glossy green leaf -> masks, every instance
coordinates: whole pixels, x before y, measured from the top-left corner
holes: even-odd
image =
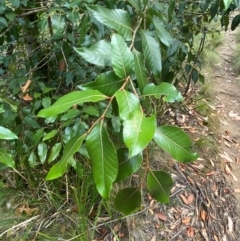
[[[116,98],[118,105],[119,109],[119,113],[120,117],[122,120],[126,120],[131,113],[135,110],[140,110],[140,104],[139,100],[136,95],[133,94],[125,90],[121,90],[123,91],[118,91],[116,94]]]
[[[74,91],[59,98],[53,105],[46,109],[41,110],[38,114],[38,117],[42,117],[46,118],[58,115],[59,114],[64,112],[70,108],[74,105],[86,102],[95,102],[109,98],[97,90],[87,90],[85,91]]]
[[[231,24],[231,29],[232,31],[236,29],[236,28],[240,23],[240,14],[239,14],[235,16],[234,17]]]
[[[157,86],[156,87],[153,83],[146,85],[143,91],[143,95],[141,96],[154,96],[160,98],[158,97],[164,96],[163,99],[166,102],[182,101],[183,99],[182,95],[181,94],[176,88],[175,86],[169,83],[162,82]]]
[[[116,149],[109,138],[108,134],[105,128],[102,123],[95,126],[87,137],[86,141],[86,145],[92,164],[92,169],[95,183],[98,191],[103,198],[108,199],[109,195],[112,188],[112,185],[115,180],[117,176],[118,170],[118,165]]]
[[[141,194],[139,188],[126,188],[124,189],[119,191],[115,198],[114,203],[114,208],[118,211],[126,215],[130,214],[131,213],[137,209],[141,207]]]
[[[156,120],[154,116],[150,117],[145,117],[143,112],[138,110],[135,110],[129,117],[128,119],[123,122],[123,137],[125,145],[129,148],[129,158],[130,158],[140,153],[149,143],[152,139],[154,135],[156,126]]]
[[[38,155],[40,159],[40,162],[43,164],[45,162],[47,155],[47,151],[48,151],[46,143],[42,143],[44,142],[38,144]]]
[[[153,21],[155,28],[157,32],[157,34],[159,38],[162,43],[169,47],[171,44],[173,39],[171,35],[165,28],[162,24],[162,23],[159,19],[155,18],[154,17]]]
[[[164,150],[170,154],[173,158],[180,162],[190,162],[197,159],[198,157],[199,156],[195,153],[191,152],[191,148],[192,144],[190,139],[186,133],[181,129],[177,127],[171,126],[164,126],[164,125],[160,127],[157,127],[154,137],[154,141]]]
[[[53,147],[52,146],[51,151],[48,159],[48,163],[50,163],[56,159],[59,155],[60,152],[62,148],[62,144],[60,143],[55,143]]]
[[[88,62],[99,66],[111,66],[111,43],[105,40],[100,40],[100,41],[96,43],[89,48],[74,48],[75,51]]]
[[[169,203],[169,198],[171,189],[173,186],[173,181],[170,175],[167,173],[163,171],[149,171],[148,175],[147,176],[147,188],[151,196],[158,201],[165,204]]]
[[[102,93],[108,96],[110,96],[114,95],[117,90],[123,85],[124,81],[124,79],[120,78],[112,71],[109,71],[107,72],[99,74],[95,81],[84,84],[78,87],[84,90],[87,89],[93,89],[98,90]]]
[[[159,44],[157,40],[151,36],[150,32],[146,31],[141,31],[142,41],[143,55],[144,53],[145,62],[149,70],[153,73],[155,77],[160,77],[160,75],[162,68],[162,62],[161,57],[160,48]]]
[[[123,38],[119,35],[117,34],[113,34],[111,41],[111,45],[112,51],[111,55],[112,59],[112,65],[113,69],[117,76],[118,76],[121,78],[125,78],[130,75],[134,66],[134,60],[133,55],[127,45]]]
[[[54,33],[59,34],[63,32],[65,28],[65,24],[66,26],[65,21],[63,15],[57,14],[58,15],[53,15],[51,18],[52,26]]]
[[[43,140],[44,141],[48,140],[54,137],[58,132],[58,130],[52,130],[52,131],[44,135]]]
[[[140,168],[143,160],[142,154],[139,154],[130,158],[129,157],[129,150],[126,148],[121,148],[117,150],[118,160],[119,165],[118,168],[119,168],[118,175],[116,181],[117,182],[118,182],[125,179],[130,176]]]
[[[228,8],[230,5],[232,1],[233,0],[223,0],[225,8],[225,9],[229,9]]]
[[[143,91],[143,89],[148,83],[147,71],[144,64],[144,59],[142,54],[136,50],[134,48],[133,52],[134,58],[134,69],[136,76],[138,84],[138,86],[141,92]]]
[[[29,156],[28,159],[28,160],[30,167],[34,168],[36,165],[36,158],[37,160],[36,155],[34,152],[35,151],[32,151]]]
[[[5,149],[1,148],[0,149],[0,163],[1,163],[9,167],[14,168],[15,168],[15,162],[11,154],[6,151]]]
[[[76,11],[68,11],[66,14],[67,18],[74,24],[72,25],[77,25],[78,21],[79,23],[80,17],[80,16],[78,12]]]
[[[127,40],[131,40],[132,38],[132,29],[130,17],[126,11],[119,9],[110,10],[100,6],[94,5],[96,6],[88,6],[88,8],[95,18],[100,22],[116,30],[123,38]]]
[[[75,153],[79,150],[82,143],[86,136],[86,134],[82,135],[78,135],[70,139],[64,147],[63,155],[60,161],[57,162],[50,170],[47,175],[46,180],[50,180],[55,179],[62,176],[67,170],[67,165],[70,158],[72,158]],[[57,147],[55,148],[60,148],[58,147]]]
[[[8,140],[17,139],[19,138],[13,133],[13,132],[8,129],[1,126],[0,127],[0,139]]]

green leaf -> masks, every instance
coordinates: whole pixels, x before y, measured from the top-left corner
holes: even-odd
[[[89,48],[74,48],[75,51],[88,62],[98,66],[102,66],[103,67],[107,66],[111,66],[111,45],[108,41],[104,40],[101,40],[93,45]]]
[[[67,18],[74,24],[72,25],[77,25],[78,21],[79,23],[80,18],[79,13],[76,11],[68,11],[66,14]]]
[[[142,0],[128,0],[128,1],[133,7],[139,11],[142,11]]]
[[[11,154],[6,151],[5,149],[1,148],[0,149],[0,163],[2,163],[7,166],[13,168],[15,168],[15,163],[14,159],[13,159]]]
[[[133,56],[131,52],[123,38],[119,35],[117,34],[113,34],[111,41],[112,53],[111,52],[112,60],[112,66],[115,73],[121,78],[125,78],[130,75],[134,66],[134,61]]]
[[[176,4],[175,0],[170,0],[168,4],[169,8],[168,6],[168,22],[171,22],[172,20],[173,13],[175,8],[175,2]]]
[[[58,14],[59,15],[54,15],[51,17],[52,25],[52,26],[54,33],[59,34],[63,32],[65,28],[65,24],[64,17],[62,15]]]
[[[62,148],[62,144],[60,143],[55,143],[53,147],[51,149],[50,155],[48,159],[48,163],[50,163],[55,160],[58,156]]]
[[[103,73],[99,74],[95,81],[84,84],[78,87],[84,90],[87,89],[94,89],[99,91],[104,94],[108,96],[113,96],[118,89],[120,89],[124,82],[124,79],[120,78],[112,71],[110,71]]]
[[[20,5],[20,0],[9,0],[11,4],[12,4],[14,8],[18,8]]]
[[[161,58],[160,47],[158,41],[150,35],[150,32],[145,31],[141,31],[142,41],[142,46],[145,59],[145,62],[149,70],[153,73],[155,77],[160,77],[160,75],[162,68],[162,62]]]
[[[173,158],[180,162],[190,162],[197,159],[198,157],[199,156],[195,153],[191,153],[191,148],[192,144],[190,139],[186,133],[181,129],[177,127],[169,126],[164,126],[164,125],[160,127],[157,127],[154,137],[154,141],[164,150],[170,154]]]
[[[232,1],[233,0],[223,0],[225,8],[225,9],[229,9],[228,8],[230,5]]]
[[[117,182],[118,182],[125,179],[130,176],[140,168],[143,160],[142,154],[139,154],[130,158],[129,157],[129,152],[127,148],[121,148],[117,151],[119,167],[118,175],[116,181]]]
[[[144,87],[148,84],[147,71],[144,64],[144,59],[142,54],[136,50],[134,48],[133,52],[134,58],[134,69],[136,76],[138,84],[138,86],[140,90],[140,92],[142,92]]]
[[[126,120],[131,113],[135,110],[140,110],[140,104],[139,100],[136,95],[133,94],[125,90],[120,91],[116,92],[116,98],[118,105],[119,109],[119,113],[120,117],[122,120]]]
[[[44,134],[43,141],[44,141],[48,140],[54,137],[58,132],[58,130],[52,130],[52,131],[48,133],[45,135]]]
[[[162,82],[157,86],[156,87],[153,83],[146,85],[143,91],[143,95],[141,96],[154,96],[158,98],[162,96],[164,96],[163,99],[165,102],[183,101],[183,98],[181,94],[176,88],[175,86],[169,83]]]
[[[103,24],[116,30],[123,38],[127,40],[131,40],[132,38],[132,29],[130,17],[128,13],[127,12],[120,9],[110,10],[96,5],[94,6],[88,6],[88,8],[93,15],[97,20]]]
[[[143,112],[138,110],[135,110],[123,124],[123,137],[125,145],[129,148],[129,158],[130,158],[140,153],[149,143],[152,139],[154,135],[156,126],[156,120],[154,116],[150,117],[145,117]]]
[[[63,155],[60,161],[55,164],[50,170],[47,175],[46,180],[50,180],[55,179],[62,176],[66,171],[68,162],[78,150],[79,150],[82,143],[86,136],[86,134],[82,135],[78,135],[70,139],[67,143],[64,148]],[[55,147],[58,148],[60,147]]]
[[[0,140],[2,139],[7,140],[18,139],[18,138],[13,132],[8,129],[1,126],[0,127]]]
[[[231,25],[231,29],[232,31],[236,29],[236,28],[240,23],[240,14],[239,14],[235,16],[232,21]]]
[[[155,28],[157,32],[157,34],[159,38],[162,43],[169,47],[171,44],[173,40],[172,36],[170,34],[165,28],[162,24],[162,23],[159,19],[155,18],[154,17],[153,21]]]
[[[43,142],[39,144],[38,147],[38,155],[40,159],[40,162],[43,164],[45,162],[47,155],[47,147],[46,143],[43,143]]]
[[[44,97],[42,100],[42,104],[44,108],[48,108],[51,104],[51,98],[49,97]]]
[[[0,17],[0,29],[2,29],[9,26],[8,25],[8,24],[5,18],[4,17]]]
[[[92,169],[95,183],[98,191],[103,198],[108,199],[109,195],[112,188],[112,185],[115,180],[117,176],[118,170],[118,165],[116,149],[109,138],[108,134],[102,123],[95,126],[87,137],[86,141],[86,145],[92,164]]]
[[[29,156],[28,161],[31,168],[34,168],[36,165],[36,156],[34,152],[35,151],[32,151]]]
[[[116,132],[119,133],[121,129],[121,121],[119,116],[112,116],[111,121],[113,127]]]
[[[147,188],[151,196],[157,200],[158,201],[165,204],[169,203],[169,198],[171,189],[173,186],[173,181],[170,175],[167,173],[163,171],[151,171],[148,173],[147,180]]]
[[[46,118],[58,115],[59,114],[64,112],[74,105],[87,102],[95,102],[109,98],[97,90],[87,90],[85,91],[74,91],[59,98],[53,105],[46,109],[41,110],[38,114],[38,117],[42,117]]]
[[[126,188],[124,189],[119,191],[114,201],[114,208],[118,211],[126,215],[130,214],[131,213],[135,210],[141,207],[141,194],[139,188]]]
[[[85,107],[83,111],[85,111],[83,112],[93,116],[99,117],[99,110],[96,108],[92,106],[88,106],[86,107]]]

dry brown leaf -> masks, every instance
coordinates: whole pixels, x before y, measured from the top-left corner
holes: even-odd
[[[232,109],[228,114],[230,118],[231,117],[236,117],[240,114],[238,113],[234,113]]]
[[[228,147],[230,148],[232,146],[226,141],[224,141],[224,144]]]
[[[233,161],[225,151],[224,154],[219,153],[220,157],[221,157],[227,161],[229,162],[233,162]]]
[[[229,232],[233,232],[233,222],[231,218],[230,217],[229,215],[228,217],[228,230]]]
[[[194,195],[192,194],[191,193],[188,197],[188,203],[191,204],[194,200]]]
[[[31,216],[38,213],[39,211],[39,209],[37,208],[31,208],[23,206],[18,208],[17,208],[15,212],[16,217],[17,216],[20,216],[21,214],[25,214],[29,216]]]
[[[151,240],[152,241],[156,241],[156,236],[154,235]]]
[[[206,221],[206,211],[205,210],[201,210],[200,213],[201,219],[204,221]]]
[[[225,166],[225,171],[226,173],[231,175],[235,181],[239,181],[238,180],[232,173],[228,165]]]
[[[30,85],[32,81],[31,80],[27,80],[25,84],[25,85],[20,87],[23,93],[27,92]]]
[[[185,204],[189,204],[188,201],[188,200],[184,195],[180,195],[180,196],[182,200]]]
[[[188,236],[193,238],[194,236],[194,231],[193,227],[189,226],[187,229],[187,234]]]
[[[63,60],[59,62],[59,67],[60,71],[65,71],[66,69],[66,65],[64,61],[65,60]]]
[[[21,98],[25,101],[32,101],[34,99],[28,94],[25,95]]]
[[[183,224],[188,224],[190,222],[191,218],[192,217],[185,217],[187,218],[183,218],[182,221]]]
[[[240,193],[240,188],[238,189],[234,189],[234,192],[238,194]]]
[[[159,219],[163,221],[167,221],[167,216],[161,213],[158,213],[156,214]]]

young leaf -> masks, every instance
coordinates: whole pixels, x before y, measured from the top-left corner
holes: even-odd
[[[48,140],[54,137],[58,132],[58,130],[52,130],[52,131],[48,133],[45,135],[44,134],[43,141],[44,141]]]
[[[167,173],[163,171],[149,171],[147,178],[147,188],[151,196],[161,203],[167,204],[169,201],[170,192],[173,185],[173,181],[170,175]]]
[[[108,199],[109,195],[112,188],[112,185],[115,180],[117,176],[118,170],[118,165],[116,149],[109,138],[108,134],[102,123],[95,126],[87,137],[86,141],[86,145],[92,164],[92,169],[95,183],[98,191],[103,198]]]
[[[63,155],[60,161],[57,162],[50,170],[47,175],[46,180],[50,180],[55,179],[62,176],[66,171],[67,169],[67,165],[70,158],[72,158],[75,153],[79,150],[82,143],[86,136],[86,134],[82,135],[78,135],[74,137],[68,141],[64,148]],[[59,149],[59,146],[58,147]]]
[[[183,99],[182,95],[181,94],[175,87],[175,86],[169,83],[162,82],[157,86],[156,87],[153,83],[146,85],[143,91],[143,95],[141,96],[150,96],[161,97],[163,94],[163,100],[166,102],[182,101]]]
[[[135,110],[139,110],[140,112],[140,103],[138,98],[133,94],[125,90],[121,91],[118,91],[116,94],[116,98],[118,105],[119,109],[119,113],[120,117],[122,120],[126,120],[131,113]]]
[[[132,39],[132,30],[130,17],[128,13],[127,12],[120,9],[109,10],[100,6],[94,5],[96,6],[88,6],[88,8],[95,18],[100,22],[116,30],[123,38],[127,40],[127,41]]]
[[[129,152],[127,148],[121,148],[117,150],[118,160],[119,165],[118,168],[119,168],[118,175],[116,181],[117,182],[118,182],[125,179],[130,176],[139,169],[142,163],[142,155],[141,153],[131,158],[129,158]]]
[[[134,49],[133,51],[134,59],[134,69],[136,76],[139,88],[142,93],[144,87],[148,84],[147,71],[144,65],[144,61],[143,56],[141,53]]]
[[[58,115],[59,114],[64,112],[74,105],[86,102],[95,102],[109,98],[97,90],[87,90],[85,91],[74,91],[59,98],[53,105],[46,109],[41,110],[38,114],[38,117],[42,117],[46,118]]]
[[[139,188],[126,188],[124,189],[119,191],[114,201],[114,206],[117,211],[121,212],[126,215],[130,214],[131,213],[138,208],[142,207],[141,206],[141,194]]]
[[[154,141],[164,150],[170,154],[173,158],[180,162],[190,162],[197,159],[198,157],[197,153],[192,153],[190,149],[191,149],[192,144],[190,139],[186,133],[181,129],[177,127],[169,126],[160,126],[162,127],[157,127],[154,137]]]
[[[156,120],[154,116],[150,117],[145,117],[143,112],[138,110],[135,110],[123,124],[123,137],[125,145],[129,148],[129,158],[130,158],[140,153],[149,143],[152,139],[154,135],[156,126]]]
[[[13,132],[8,129],[1,126],[0,127],[0,139],[9,140],[14,139],[18,139],[18,138]]]
[[[75,51],[88,62],[93,64],[96,65],[105,67],[106,66],[111,66],[111,47],[110,43],[105,40],[100,40],[100,41],[96,43],[89,48],[74,48]]]
[[[62,147],[61,143],[55,143],[53,147],[51,149],[50,155],[48,159],[48,163],[50,163],[55,160],[58,156],[62,148]]]
[[[40,159],[40,162],[43,164],[45,162],[47,155],[47,146],[46,144],[42,142],[42,144],[41,142],[38,146],[38,155]]]
[[[15,162],[11,154],[6,151],[5,149],[1,148],[0,149],[0,163],[1,163],[9,167],[14,168],[15,168]]]
[[[134,64],[133,56],[131,52],[123,38],[119,35],[117,34],[113,34],[111,41],[112,53],[112,66],[115,73],[121,78],[125,78],[129,75],[131,74]]]
[[[142,45],[145,61],[148,68],[153,73],[155,77],[160,77],[160,75],[162,68],[162,62],[161,58],[160,47],[158,41],[150,35],[150,33],[146,31],[141,31],[142,41]]]
[[[155,18],[154,17],[153,21],[155,28],[157,32],[157,34],[159,38],[162,43],[169,47],[171,44],[173,39],[169,32],[168,32],[162,24],[162,23],[159,19]]]
[[[112,71],[109,71],[107,72],[99,74],[95,81],[91,82],[89,82],[78,87],[84,90],[85,89],[94,89],[99,91],[104,94],[108,96],[110,96],[114,95],[117,90],[123,85],[124,81],[124,79],[120,78]]]

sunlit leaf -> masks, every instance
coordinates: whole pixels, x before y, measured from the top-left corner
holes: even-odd
[[[133,94],[125,90],[121,91],[118,91],[116,94],[116,98],[118,105],[119,109],[119,113],[120,117],[122,120],[126,120],[131,113],[135,110],[140,110],[140,103],[138,98]]]
[[[100,40],[100,41],[96,43],[89,48],[74,48],[75,51],[88,62],[99,66],[111,66],[111,47],[110,42],[109,42],[105,40]]]
[[[131,40],[132,38],[132,29],[131,24],[130,17],[126,11],[119,9],[110,10],[100,6],[94,5],[96,6],[88,6],[88,8],[95,18],[100,22],[116,30],[123,38],[127,40]]]
[[[95,102],[109,98],[107,96],[96,90],[87,90],[85,91],[74,91],[59,98],[53,105],[46,109],[41,110],[38,114],[39,117],[43,117],[45,118],[55,116],[59,114],[64,112],[74,105],[86,102]]]
[[[143,95],[141,96],[154,96],[160,98],[158,97],[164,96],[163,99],[163,100],[167,102],[182,101],[183,99],[181,92],[178,91],[175,86],[169,83],[162,82],[157,86],[156,86],[152,83],[145,86],[143,90]]]
[[[111,41],[112,52],[111,53],[112,61],[112,65],[113,69],[117,76],[118,76],[121,78],[125,78],[130,75],[134,66],[134,61],[133,56],[131,52],[126,43],[121,36],[117,34],[113,34]]]
[[[140,153],[149,143],[152,139],[154,135],[156,126],[156,120],[154,116],[150,117],[145,117],[144,113],[142,111],[136,110],[129,116],[129,118],[123,122],[123,137],[125,145],[129,148],[129,158],[130,158]]]
[[[0,149],[0,163],[1,163],[9,167],[14,168],[15,168],[15,162],[11,154],[6,151],[5,149],[1,148]]]
[[[141,206],[141,194],[139,188],[126,188],[124,189],[119,191],[114,201],[114,207],[117,211],[121,212],[126,215],[130,214],[131,213],[138,208],[142,207]]]
[[[92,164],[92,169],[95,183],[98,191],[103,198],[108,199],[109,195],[112,188],[112,185],[115,180],[117,176],[118,170],[118,166],[117,155],[116,150],[111,141],[105,128],[102,123],[95,126],[87,137],[86,141],[86,145]]]
[[[40,162],[43,164],[45,162],[47,155],[47,149],[48,151],[46,143],[42,143],[44,142],[38,144],[38,155],[40,159]]]
[[[44,141],[48,140],[54,137],[58,132],[58,130],[53,130],[48,133],[44,135],[43,140]]]
[[[169,201],[170,192],[173,185],[173,181],[170,175],[167,173],[163,171],[149,171],[148,175],[147,176],[147,188],[152,197],[154,198],[158,201],[162,203],[167,204]]]
[[[8,129],[1,126],[0,127],[0,139],[9,140],[14,139],[18,139],[18,137],[13,132]]]
[[[51,18],[52,25],[54,32],[54,33],[59,34],[63,32],[65,27],[65,21],[63,15],[57,14],[58,15],[53,15]]]
[[[192,144],[190,139],[186,133],[181,129],[177,127],[171,126],[164,126],[164,125],[160,127],[157,127],[154,137],[154,141],[164,150],[170,154],[173,158],[180,162],[190,162],[197,159],[198,155],[197,154],[192,152],[191,149]]]
[[[62,144],[60,143],[55,143],[53,147],[52,146],[51,151],[48,159],[48,163],[50,163],[56,159],[59,155],[60,152],[62,148]]]

